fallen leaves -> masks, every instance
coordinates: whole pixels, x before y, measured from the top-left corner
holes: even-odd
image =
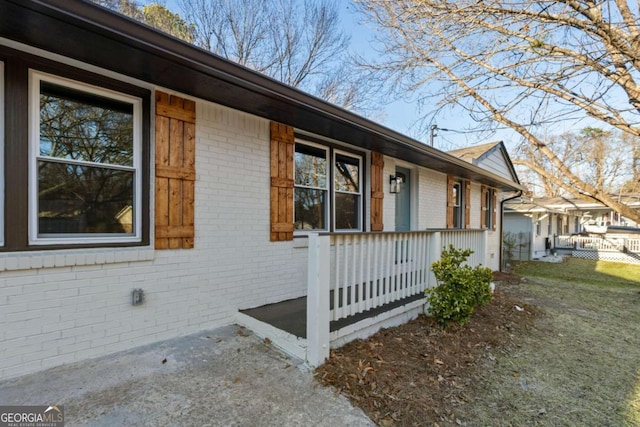
[[[528,314],[536,313],[533,308],[495,292],[493,301],[475,313],[471,321],[466,326],[452,326],[444,331],[433,319],[423,316],[399,327],[382,330],[367,340],[358,340],[331,351],[329,360],[316,370],[317,379],[323,384],[333,386],[361,408],[378,424],[384,426],[409,425],[449,425],[458,421],[455,411],[458,406],[463,405],[471,399],[469,389],[480,382],[483,373],[478,370],[480,360],[491,362],[491,353],[502,346],[510,344],[519,325],[530,322],[533,316],[522,316],[523,313],[514,310],[514,304],[526,308]]]

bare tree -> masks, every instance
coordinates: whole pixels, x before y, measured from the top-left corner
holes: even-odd
[[[194,26],[196,44],[205,49],[285,83],[343,107],[363,111],[374,108],[377,104],[371,87],[352,64],[348,52],[350,40],[341,26],[336,0],[177,0],[184,17]]]
[[[336,0],[175,0],[184,15],[174,13],[163,5],[164,0],[146,5],[147,0],[90,0],[96,3],[145,23],[223,57],[344,108],[369,115],[378,114],[377,108],[383,104],[374,86],[369,83],[362,72],[354,63],[349,52],[350,38],[342,28]]]
[[[597,128],[587,127],[577,133],[571,132],[566,132],[560,135],[551,137],[546,143],[549,149],[553,151],[558,158],[583,181],[604,193],[611,194],[619,193],[622,189],[625,177],[631,176],[633,167],[632,160],[629,156],[628,145],[628,138],[618,132],[607,131]],[[526,182],[527,186],[541,185],[544,195],[550,197],[555,197],[567,193],[556,183],[557,180],[548,178],[559,173],[554,164],[531,145],[523,144],[517,150],[514,164],[524,166],[528,169],[546,170],[545,175],[535,177],[533,182]]]
[[[132,18],[179,38],[191,43],[195,42],[195,30],[194,26],[187,23],[181,16],[176,13],[172,12],[163,5],[158,3],[153,3],[146,5],[140,5],[132,0],[90,0],[95,3]]]
[[[631,159],[630,169],[628,172],[629,179],[624,182],[622,187],[620,190],[621,193],[632,193],[636,194],[640,192],[640,138],[627,134],[622,134],[621,138],[623,146],[623,153]]]
[[[454,105],[466,109],[479,124],[507,126],[520,134],[524,143],[554,167],[552,174],[540,166],[531,169],[569,193],[603,203],[635,221],[640,221],[640,212],[619,203],[607,193],[580,178],[535,131],[537,127],[551,125],[560,121],[573,121],[587,117],[598,121],[602,127],[616,129],[633,136],[640,136],[640,128],[636,125],[640,116],[640,28],[637,4],[631,7],[623,0],[506,1],[498,0],[463,0],[454,2],[446,0],[357,0],[361,9],[380,29],[385,60],[367,65],[375,74],[393,79],[396,89],[413,91],[422,90],[436,108]]]

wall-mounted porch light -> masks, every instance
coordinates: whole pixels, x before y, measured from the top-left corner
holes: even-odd
[[[390,193],[399,193],[401,190],[401,185],[403,182],[403,178],[399,176],[390,175]]]

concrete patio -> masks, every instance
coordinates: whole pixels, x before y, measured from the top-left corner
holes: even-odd
[[[111,355],[0,382],[0,402],[4,405],[64,405],[66,426],[182,426],[191,425],[214,426],[368,426],[374,425],[359,409],[355,408],[343,397],[315,382],[312,373],[300,361],[284,355],[243,328],[233,325]]]

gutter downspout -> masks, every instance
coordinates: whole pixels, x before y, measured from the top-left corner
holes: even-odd
[[[500,203],[501,216],[500,229],[499,261],[499,271],[502,271],[503,267],[502,260],[503,262],[503,241],[504,207],[504,203],[522,196],[524,190],[518,190],[516,195],[502,200]]]

